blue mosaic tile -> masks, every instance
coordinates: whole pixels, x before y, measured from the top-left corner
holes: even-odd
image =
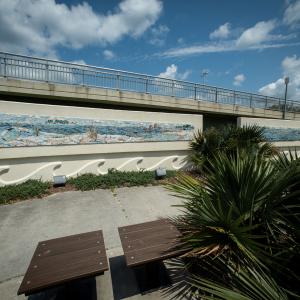
[[[281,128],[265,127],[264,134],[264,135],[266,138],[268,140],[272,142],[281,141],[300,141],[300,128]]]
[[[182,124],[155,122],[146,122],[114,120],[104,120],[88,119],[69,117],[56,117],[28,115],[20,115],[0,113],[0,147],[18,147],[39,146],[93,144],[129,143],[146,142],[188,141],[193,138],[194,126],[190,124]]]

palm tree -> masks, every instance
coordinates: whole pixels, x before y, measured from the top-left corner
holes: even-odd
[[[279,152],[276,147],[267,141],[264,135],[264,128],[257,125],[247,125],[242,127],[230,126],[225,127],[222,129],[210,128],[204,131],[205,132],[197,131],[194,135],[194,139],[191,141],[190,146],[191,153],[188,158],[188,161],[192,163],[194,169],[203,170],[207,165],[208,160],[212,158],[219,150],[230,155],[234,154],[238,150],[247,151],[248,154],[258,154],[262,156],[269,157]]]
[[[188,269],[190,276],[185,282],[188,287],[184,293],[192,293],[195,298],[204,299],[289,299],[297,296],[299,280],[299,272],[296,267],[299,262],[300,244],[299,216],[300,212],[300,159],[294,156],[289,157],[284,154],[277,155],[274,159],[265,159],[258,150],[249,156],[249,150],[238,146],[236,152],[219,152],[207,160],[207,165],[201,181],[186,175],[179,176],[176,183],[168,185],[169,189],[179,197],[183,198],[182,214],[172,220],[182,233],[181,246],[185,251],[183,257],[184,267]]]
[[[212,127],[203,132],[199,130],[194,134],[194,139],[191,141],[190,146],[191,153],[187,159],[192,163],[195,168],[199,168],[200,170],[207,164],[207,160],[213,156],[215,152],[222,149],[224,143],[224,139],[221,131],[216,129],[217,128]]]

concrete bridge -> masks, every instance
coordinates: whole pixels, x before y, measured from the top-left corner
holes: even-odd
[[[282,119],[283,115],[284,103],[283,99],[256,94],[226,89],[200,84],[128,72],[58,61],[18,55],[0,52],[0,100],[65,105],[136,110],[186,113],[203,115],[204,127],[222,125],[226,123],[235,123],[238,116],[263,118]],[[295,120],[300,120],[300,102],[288,100],[286,107],[286,119]]]
[[[296,140],[300,125],[300,106],[299,102],[288,101],[286,107],[286,120],[282,120],[284,103],[282,99],[219,88],[205,85],[108,69],[16,55],[0,52],[0,115],[2,128],[0,134],[0,186],[20,183],[30,179],[53,180],[53,176],[64,175],[68,178],[86,173],[105,174],[110,169],[139,171],[144,170],[152,171],[160,167],[177,170],[186,167],[189,145],[193,133],[204,128],[223,126],[228,123],[240,125],[247,124],[256,124],[269,127],[273,134],[293,138],[287,141],[279,139],[276,145],[283,151],[293,148],[300,149],[300,141]]]

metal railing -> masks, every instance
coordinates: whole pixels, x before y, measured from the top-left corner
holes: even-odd
[[[184,81],[170,79],[147,75],[111,69],[66,62],[39,58],[0,52],[0,76],[14,78],[64,84],[80,85],[146,93],[189,99],[195,101],[205,101],[223,104],[235,105],[272,110],[283,111],[284,105],[284,99],[256,94],[227,89],[201,84]],[[287,112],[300,112],[300,102],[297,101],[287,100]]]

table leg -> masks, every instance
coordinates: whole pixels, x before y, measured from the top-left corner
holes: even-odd
[[[78,279],[65,284],[66,299],[79,300],[93,300],[97,299],[96,290],[96,281],[95,277],[90,277],[88,278]]]

